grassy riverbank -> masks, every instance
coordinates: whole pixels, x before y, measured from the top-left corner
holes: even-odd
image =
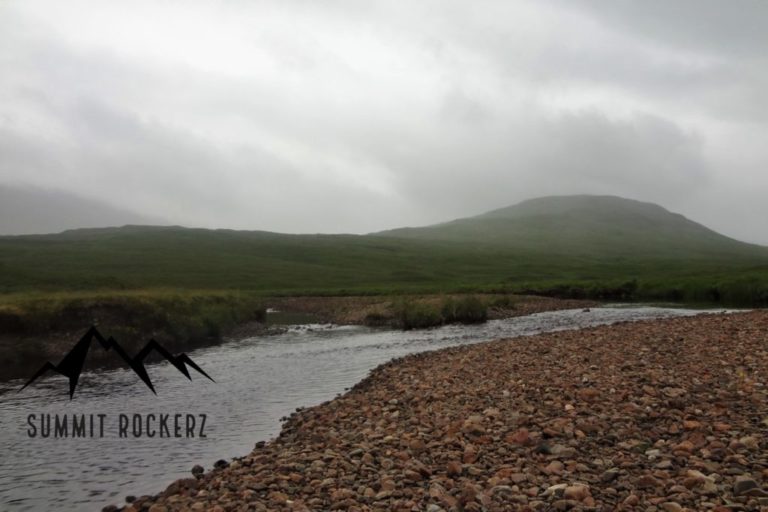
[[[135,331],[151,332],[160,330],[170,336],[181,338],[201,338],[218,336],[222,329],[250,320],[265,320],[265,311],[262,298],[253,295],[224,291],[133,290],[129,291],[35,293],[0,295],[0,323],[6,332],[16,332],[22,334],[35,334],[82,328],[84,323],[97,325],[106,330]]]
[[[714,271],[705,275],[656,277],[650,276],[642,279],[593,281],[581,280],[559,280],[547,282],[535,282],[518,285],[515,291],[551,297],[621,301],[665,301],[686,304],[702,304],[735,307],[768,307],[768,268],[760,268],[749,271],[737,272],[721,272]]]
[[[225,291],[203,291],[137,290],[132,291],[35,293],[0,295],[0,364],[6,375],[16,370],[22,371],[30,364],[40,364],[47,359],[55,360],[63,355],[90,325],[95,325],[106,335],[113,336],[130,350],[141,348],[152,337],[172,348],[183,349],[218,340],[224,330],[249,322],[263,322],[266,314],[261,297]]]

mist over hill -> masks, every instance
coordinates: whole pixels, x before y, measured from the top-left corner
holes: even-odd
[[[120,226],[127,224],[160,224],[162,220],[115,207],[106,202],[83,197],[60,190],[25,186],[0,185],[0,235],[12,235],[57,233],[68,229],[97,227]]]

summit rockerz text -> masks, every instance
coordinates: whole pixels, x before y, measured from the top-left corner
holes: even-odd
[[[31,438],[101,438],[114,435],[120,438],[206,438],[205,430],[207,414],[151,414],[120,414],[112,418],[106,414],[30,414],[27,418],[27,435]]]

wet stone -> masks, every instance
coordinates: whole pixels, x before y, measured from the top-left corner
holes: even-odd
[[[768,360],[768,312],[756,311],[731,315],[711,315],[615,325],[526,337],[524,342],[506,340],[456,347],[410,356],[379,366],[366,380],[335,400],[299,411],[288,418],[278,439],[258,446],[245,457],[206,474],[201,466],[193,467],[194,485],[175,483],[163,494],[138,499],[130,506],[137,511],[200,510],[292,512],[339,510],[351,512],[423,512],[543,510],[676,512],[689,511],[757,511],[768,506],[768,457],[765,452],[763,417],[768,419],[768,366],[760,362]]]

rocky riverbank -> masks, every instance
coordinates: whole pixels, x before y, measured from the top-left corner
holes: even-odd
[[[177,481],[157,497],[141,497],[124,508],[125,512],[179,510],[254,511],[496,511],[521,510],[756,511],[768,509],[768,311],[621,324],[454,348],[410,356],[381,366],[344,396],[289,417],[279,438],[230,463],[222,461],[208,473],[197,467],[194,478]]]

